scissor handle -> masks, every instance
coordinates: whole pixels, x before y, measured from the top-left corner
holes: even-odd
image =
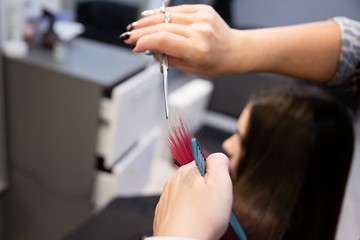
[[[168,69],[168,62],[166,54],[162,53],[161,52],[159,56],[160,72],[164,74],[164,69],[166,68],[167,71]]]
[[[163,1],[163,5],[167,7],[168,5],[169,7],[170,1],[171,0],[163,0],[162,3]]]

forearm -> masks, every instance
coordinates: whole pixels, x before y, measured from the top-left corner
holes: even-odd
[[[232,45],[234,49],[240,49],[241,52],[237,51],[237,60],[233,59],[232,72],[254,72],[256,71],[277,73],[297,78],[321,82],[325,82],[332,78],[335,74],[341,48],[341,33],[338,25],[332,21],[319,22],[292,26],[262,29],[252,30],[235,30],[233,39],[242,39],[239,41],[233,41]],[[236,66],[237,62],[241,64]]]

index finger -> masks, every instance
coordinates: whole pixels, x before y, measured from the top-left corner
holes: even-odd
[[[164,52],[166,54],[170,56],[175,56],[182,59],[188,59],[187,55],[188,51],[185,51],[192,48],[192,44],[190,40],[186,37],[181,36],[179,35],[163,31],[161,32],[157,32],[142,36],[136,43],[136,47],[132,50],[135,52],[143,52],[147,50]]]
[[[188,4],[182,4],[184,5],[170,6],[166,7],[166,10],[172,13],[195,13],[202,9],[207,5],[197,4],[192,4],[194,5]],[[145,17],[150,16],[161,13],[160,6],[159,8],[146,10],[141,13],[142,16]]]

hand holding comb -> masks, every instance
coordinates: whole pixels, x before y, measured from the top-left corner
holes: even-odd
[[[206,157],[202,150],[197,139],[192,134],[181,117],[178,125],[172,125],[172,133],[169,134],[169,144],[170,150],[177,164],[177,165],[181,166],[191,162],[195,159],[196,165],[202,177],[206,175]],[[237,236],[241,240],[247,240],[246,235],[242,227],[233,211],[231,211],[230,220],[230,224]]]

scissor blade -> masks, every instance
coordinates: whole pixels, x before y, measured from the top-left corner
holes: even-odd
[[[168,98],[168,71],[167,66],[163,65],[162,64],[163,81],[164,85],[163,83],[164,91],[164,95],[165,111],[166,119],[168,119],[169,115]]]
[[[166,118],[167,120],[169,116],[168,97],[168,63],[166,54],[162,53],[160,55],[160,70],[163,75],[163,80],[164,94],[165,112]],[[164,13],[165,17],[165,23],[170,23],[170,15],[166,10],[166,8],[170,2],[170,0],[163,0],[162,3],[162,7],[161,5],[160,10]]]

